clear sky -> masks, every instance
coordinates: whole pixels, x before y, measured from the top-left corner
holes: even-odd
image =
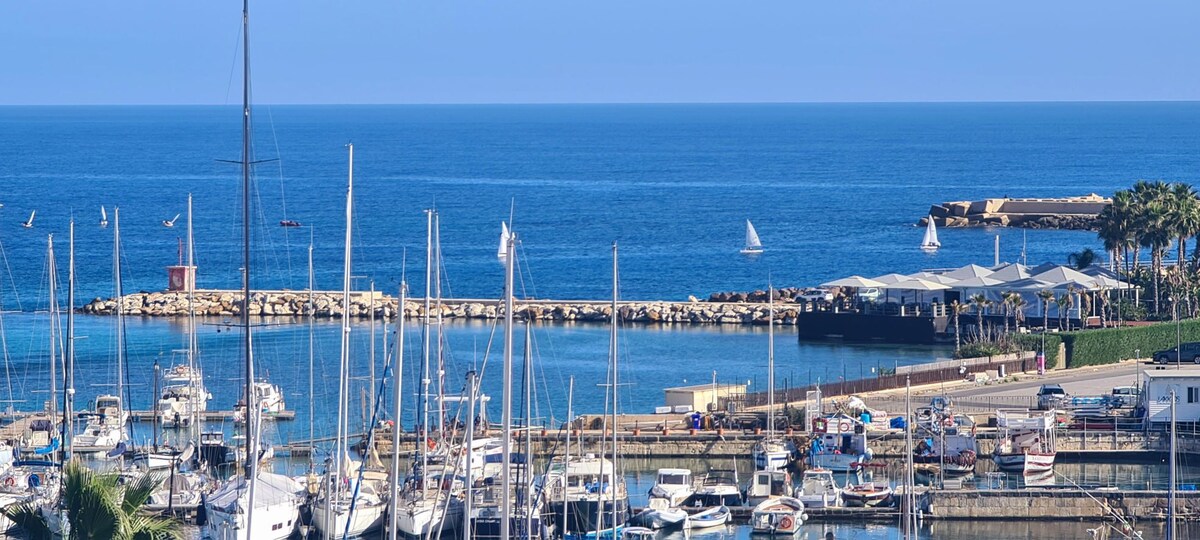
[[[1199,1],[1185,0],[1138,2],[1107,0],[908,1],[734,0],[422,0],[256,0],[251,5],[253,79],[256,103],[812,102],[899,101],[1200,100]],[[222,104],[239,102],[240,0],[61,0],[39,1],[5,0],[0,8],[0,104]]]

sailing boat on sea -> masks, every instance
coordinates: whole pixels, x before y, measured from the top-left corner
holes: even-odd
[[[739,252],[744,255],[755,255],[763,253],[763,246],[755,229],[749,219],[746,220],[745,247]]]
[[[105,207],[103,205],[101,208],[101,218],[99,222],[100,227],[105,228],[108,226],[108,219]]]
[[[300,521],[299,509],[304,500],[303,486],[288,476],[259,470],[257,443],[261,421],[258,408],[248,408],[245,450],[246,458],[240,473],[223,483],[206,501],[207,535],[218,540],[281,540],[292,535]],[[250,256],[251,182],[249,79],[249,29],[248,0],[243,0],[243,88],[241,178],[242,182],[243,292],[241,313],[245,395],[252,396],[255,381],[249,306],[251,298],[251,260]]]
[[[927,224],[923,239],[920,248],[926,251],[934,251],[941,247],[941,243],[938,239],[935,223],[931,215],[927,217]]]
[[[27,221],[22,223],[22,227],[27,228],[32,228],[34,220],[36,214],[36,210],[33,210],[30,215]]]

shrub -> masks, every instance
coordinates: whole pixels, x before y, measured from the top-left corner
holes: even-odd
[[[1115,363],[1121,360],[1133,357],[1135,350],[1140,350],[1143,357],[1148,357],[1156,351],[1174,347],[1177,339],[1176,323],[1161,323],[1139,327],[1127,327],[1070,332],[1061,335],[1066,347],[1068,368]],[[1179,324],[1179,333],[1181,341],[1200,341],[1200,320],[1189,320]]]

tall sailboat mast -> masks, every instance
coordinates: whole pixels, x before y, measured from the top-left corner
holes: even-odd
[[[423,434],[425,439],[429,439],[429,415],[428,392],[430,381],[430,334],[431,292],[433,245],[432,235],[433,227],[433,209],[425,210],[427,219],[427,228],[425,286],[423,319],[422,348],[423,363],[421,370],[421,383],[418,389],[418,400],[422,415],[421,428],[419,432]],[[427,470],[428,464],[427,445],[421,437],[416,437],[416,446],[421,456],[421,470],[423,475]],[[428,491],[427,482],[421,482],[422,498],[426,498]]]
[[[618,371],[618,333],[617,329],[620,319],[617,303],[618,299],[618,249],[617,242],[612,243],[612,324],[610,337],[611,343],[610,350],[611,354],[612,388],[612,398],[613,398],[611,423],[612,427],[612,470],[609,481],[609,487],[611,491],[612,518],[613,538],[615,538],[618,524],[617,497],[618,486],[617,477],[619,473],[617,443],[617,435],[619,428],[617,421],[618,395],[619,382]],[[597,505],[602,508],[602,504]]]
[[[774,320],[775,316],[773,296],[774,297],[773,285],[769,283],[768,290],[768,295],[769,299],[768,308],[768,379],[767,383],[769,388],[768,395],[767,426],[768,440],[773,439],[774,435],[775,420],[774,413],[775,405],[774,401],[775,381],[774,356]],[[767,461],[769,464],[769,457]]]
[[[315,386],[314,381],[315,359],[314,345],[315,319],[315,285],[313,259],[313,233],[310,227],[310,242],[308,248],[308,289],[309,363],[309,448],[310,453],[309,474],[313,473],[315,466],[315,462],[312,458],[315,445]]]
[[[395,344],[396,350],[393,365],[393,373],[395,380],[393,391],[394,422],[392,436],[393,456],[398,456],[400,447],[402,424],[402,383],[405,323],[404,318],[404,311],[407,300],[407,283],[402,280],[400,286],[397,314],[396,330],[397,334]],[[389,521],[388,534],[388,540],[397,540],[399,526],[400,488],[400,460],[393,458],[391,464],[390,492],[388,517]]]
[[[123,298],[123,287],[121,273],[121,250],[120,229],[119,208],[114,208],[113,225],[114,243],[113,264],[115,295],[117,302],[116,316],[117,370],[116,395],[121,404],[121,413],[120,418],[124,419],[124,411],[128,410],[128,404],[124,394],[125,335],[124,303]]]
[[[513,345],[514,301],[513,297],[514,277],[515,246],[516,234],[510,231],[507,250],[508,256],[505,261],[504,310],[505,337],[503,350],[502,423],[502,461],[505,466],[501,475],[502,479],[501,523],[500,540],[510,540],[511,515],[512,511],[511,488],[511,475],[507,468],[511,466],[512,414]]]
[[[251,115],[250,103],[249,0],[243,0],[243,77],[242,142],[241,170],[242,176],[243,296],[241,310],[241,320],[243,328],[243,351],[245,366],[246,441],[245,446],[245,474],[248,487],[248,503],[246,509],[246,525],[248,531],[253,531],[253,520],[257,473],[257,446],[259,406],[254,394],[254,371],[252,351],[252,340],[249,310],[251,299],[251,236],[250,231],[251,205],[251,143],[250,139]]]
[[[204,400],[207,395],[202,395],[197,364],[198,339],[196,333],[196,320],[194,303],[195,285],[195,272],[192,209],[192,196],[189,192],[187,206],[187,269],[185,274],[187,295],[188,313],[187,332],[188,330],[187,364],[192,377],[189,383],[193,403],[190,408],[191,418],[190,435],[193,442],[199,446],[202,419],[199,408],[194,400]]]
[[[48,412],[52,422],[56,420],[57,414],[57,367],[58,357],[57,352],[59,335],[57,335],[58,317],[58,310],[56,288],[57,290],[57,269],[53,245],[53,234],[49,234],[47,243],[49,290],[48,296],[49,300],[49,316],[50,320],[49,331],[50,344],[49,355],[50,364],[49,379],[49,391]]]
[[[60,465],[69,457],[73,449],[73,435],[70,424],[74,395],[74,358],[75,354],[74,333],[75,271],[74,244],[74,223],[73,218],[69,225],[68,297],[66,351],[64,355],[63,419],[61,441],[63,445],[63,451],[60,455]]]
[[[350,301],[352,220],[353,198],[353,144],[348,144],[349,159],[348,186],[345,212],[346,224],[344,246],[343,305],[339,378],[338,415],[335,467],[334,484],[336,488],[334,496],[329,498],[330,506],[340,498],[348,429],[349,368]]]

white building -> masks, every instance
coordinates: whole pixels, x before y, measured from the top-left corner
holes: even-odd
[[[1172,366],[1166,369],[1152,369],[1143,371],[1143,381],[1140,402],[1146,412],[1146,419],[1153,423],[1170,423],[1170,394],[1173,389],[1176,395],[1176,421],[1181,422],[1200,422],[1200,367],[1189,366],[1176,369]]]

